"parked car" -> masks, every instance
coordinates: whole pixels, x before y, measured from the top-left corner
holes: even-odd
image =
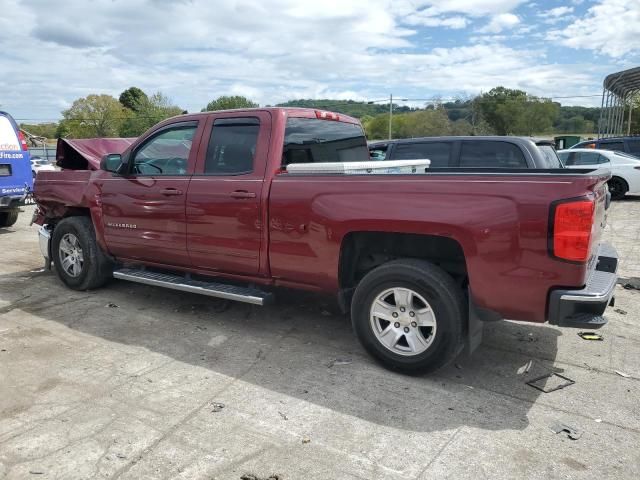
[[[589,148],[603,150],[610,150],[624,152],[637,156],[640,156],[640,136],[624,136],[620,137],[612,137],[597,139],[593,139],[577,143],[569,149],[576,149]]]
[[[425,159],[431,160],[431,168],[501,168],[524,169],[533,168],[546,169],[561,168],[562,164],[556,154],[553,141],[539,140],[529,138],[502,136],[450,136],[446,137],[428,137],[369,142],[369,148],[371,160],[384,160]]]
[[[39,171],[56,171],[55,167],[47,160],[37,156],[31,156],[31,164],[32,176],[34,179]]]
[[[355,333],[366,350],[386,366],[407,371],[431,371],[452,361],[466,345],[471,352],[481,339],[482,321],[506,318],[580,328],[599,328],[607,322],[602,316],[613,295],[616,283],[617,253],[600,239],[609,202],[606,184],[611,175],[607,170],[514,170],[510,168],[428,169],[413,174],[293,173],[286,170],[293,163],[370,161],[364,134],[358,120],[339,114],[309,109],[267,108],[188,114],[165,120],[134,141],[123,153],[104,155],[99,165],[87,157],[88,170],[68,170],[65,157],[57,153],[62,172],[40,172],[35,183],[40,244],[48,266],[52,261],[60,281],[77,291],[100,287],[113,278],[262,305],[273,299],[273,287],[285,287],[334,295],[345,311],[350,311]],[[505,156],[516,159],[525,155],[519,146],[526,146],[540,162],[542,156],[529,140],[492,141],[501,144]],[[489,145],[461,141],[465,151],[477,144],[478,158],[470,165],[483,165]]]
[[[612,199],[617,200],[623,198],[627,193],[634,194],[640,194],[640,158],[621,152],[608,150],[590,149],[570,149],[558,152],[559,157],[567,168],[587,168],[591,167],[600,168],[602,167],[607,168],[611,171],[612,177],[608,182],[609,191],[611,192]]]
[[[18,220],[19,207],[24,201],[27,194],[33,187],[32,176],[30,170],[30,158],[27,144],[14,119],[6,112],[0,111],[0,227],[8,227],[14,224]]]

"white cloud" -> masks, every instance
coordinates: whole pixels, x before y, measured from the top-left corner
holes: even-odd
[[[592,50],[602,54],[617,58],[627,54],[640,52],[640,0],[601,0],[599,4],[590,7],[584,16],[562,30],[554,30],[549,32],[547,39],[571,48]]]
[[[64,6],[51,10],[49,0],[2,0],[3,10],[12,12],[11,18],[0,16],[0,63],[3,73],[0,91],[0,104],[18,118],[52,119],[75,99],[94,92],[116,95],[133,84],[148,92],[161,90],[188,111],[197,111],[212,99],[224,94],[243,94],[262,104],[272,104],[295,98],[379,98],[388,94],[418,98],[462,92],[476,93],[500,85],[521,88],[537,95],[570,93],[600,82],[602,76],[581,66],[567,76],[564,65],[548,64],[542,52],[504,46],[510,37],[486,35],[482,45],[469,45],[466,41],[447,44],[447,48],[424,47],[426,36],[415,34],[419,27],[461,28],[485,16],[501,25],[498,31],[506,31],[518,23],[518,18],[509,12],[523,2],[516,0],[480,0],[470,4],[465,0],[443,2],[414,0],[329,0],[322,2],[302,2],[298,0],[239,0],[214,3],[204,0],[130,0],[126,2],[67,0]]]
[[[565,6],[561,6],[559,7],[553,8],[546,11],[540,14],[539,16],[545,17],[546,16],[550,16],[552,17],[565,15],[573,12],[575,8],[571,7]]]
[[[477,31],[480,33],[499,33],[507,29],[512,29],[521,22],[518,16],[510,13],[504,13],[493,16],[488,24]]]

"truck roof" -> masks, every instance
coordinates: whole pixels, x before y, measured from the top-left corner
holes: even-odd
[[[469,141],[485,141],[489,140],[496,141],[504,141],[520,145],[543,144],[548,144],[552,146],[553,142],[549,140],[531,137],[505,136],[437,136],[435,137],[420,137],[400,139],[370,141],[368,146],[385,145],[383,144],[396,143],[400,144],[407,143],[414,143],[424,141],[434,142],[441,141],[458,141],[462,140]]]
[[[271,113],[273,116],[282,115],[293,117],[314,118],[318,118],[318,112],[331,114],[336,117],[338,121],[347,123],[360,124],[359,120],[353,117],[340,113],[320,109],[296,107],[259,107],[257,108],[247,108],[224,110],[189,113],[172,117],[166,120],[174,120],[178,118],[183,117],[187,120],[193,119],[214,114],[237,113],[245,113],[250,114],[259,111]]]

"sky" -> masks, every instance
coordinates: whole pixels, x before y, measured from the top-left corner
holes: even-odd
[[[39,122],[58,119],[74,100],[96,92],[116,95],[133,85],[149,93],[161,91],[187,111],[197,111],[220,95],[244,95],[264,106],[298,98],[324,98],[381,101],[391,95],[417,107],[434,98],[465,98],[501,85],[573,105],[599,105],[603,79],[607,74],[640,65],[640,0],[441,0],[91,0],[66,0],[55,7],[50,0],[0,0],[0,108],[10,112],[17,120]]]

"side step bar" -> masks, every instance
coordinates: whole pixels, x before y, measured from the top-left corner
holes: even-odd
[[[273,302],[273,294],[249,287],[244,287],[220,283],[196,280],[191,279],[187,277],[172,274],[158,273],[152,271],[129,268],[122,268],[113,272],[113,277],[117,279],[125,280],[152,286],[156,286],[215,297],[230,300],[248,303],[262,306]]]

